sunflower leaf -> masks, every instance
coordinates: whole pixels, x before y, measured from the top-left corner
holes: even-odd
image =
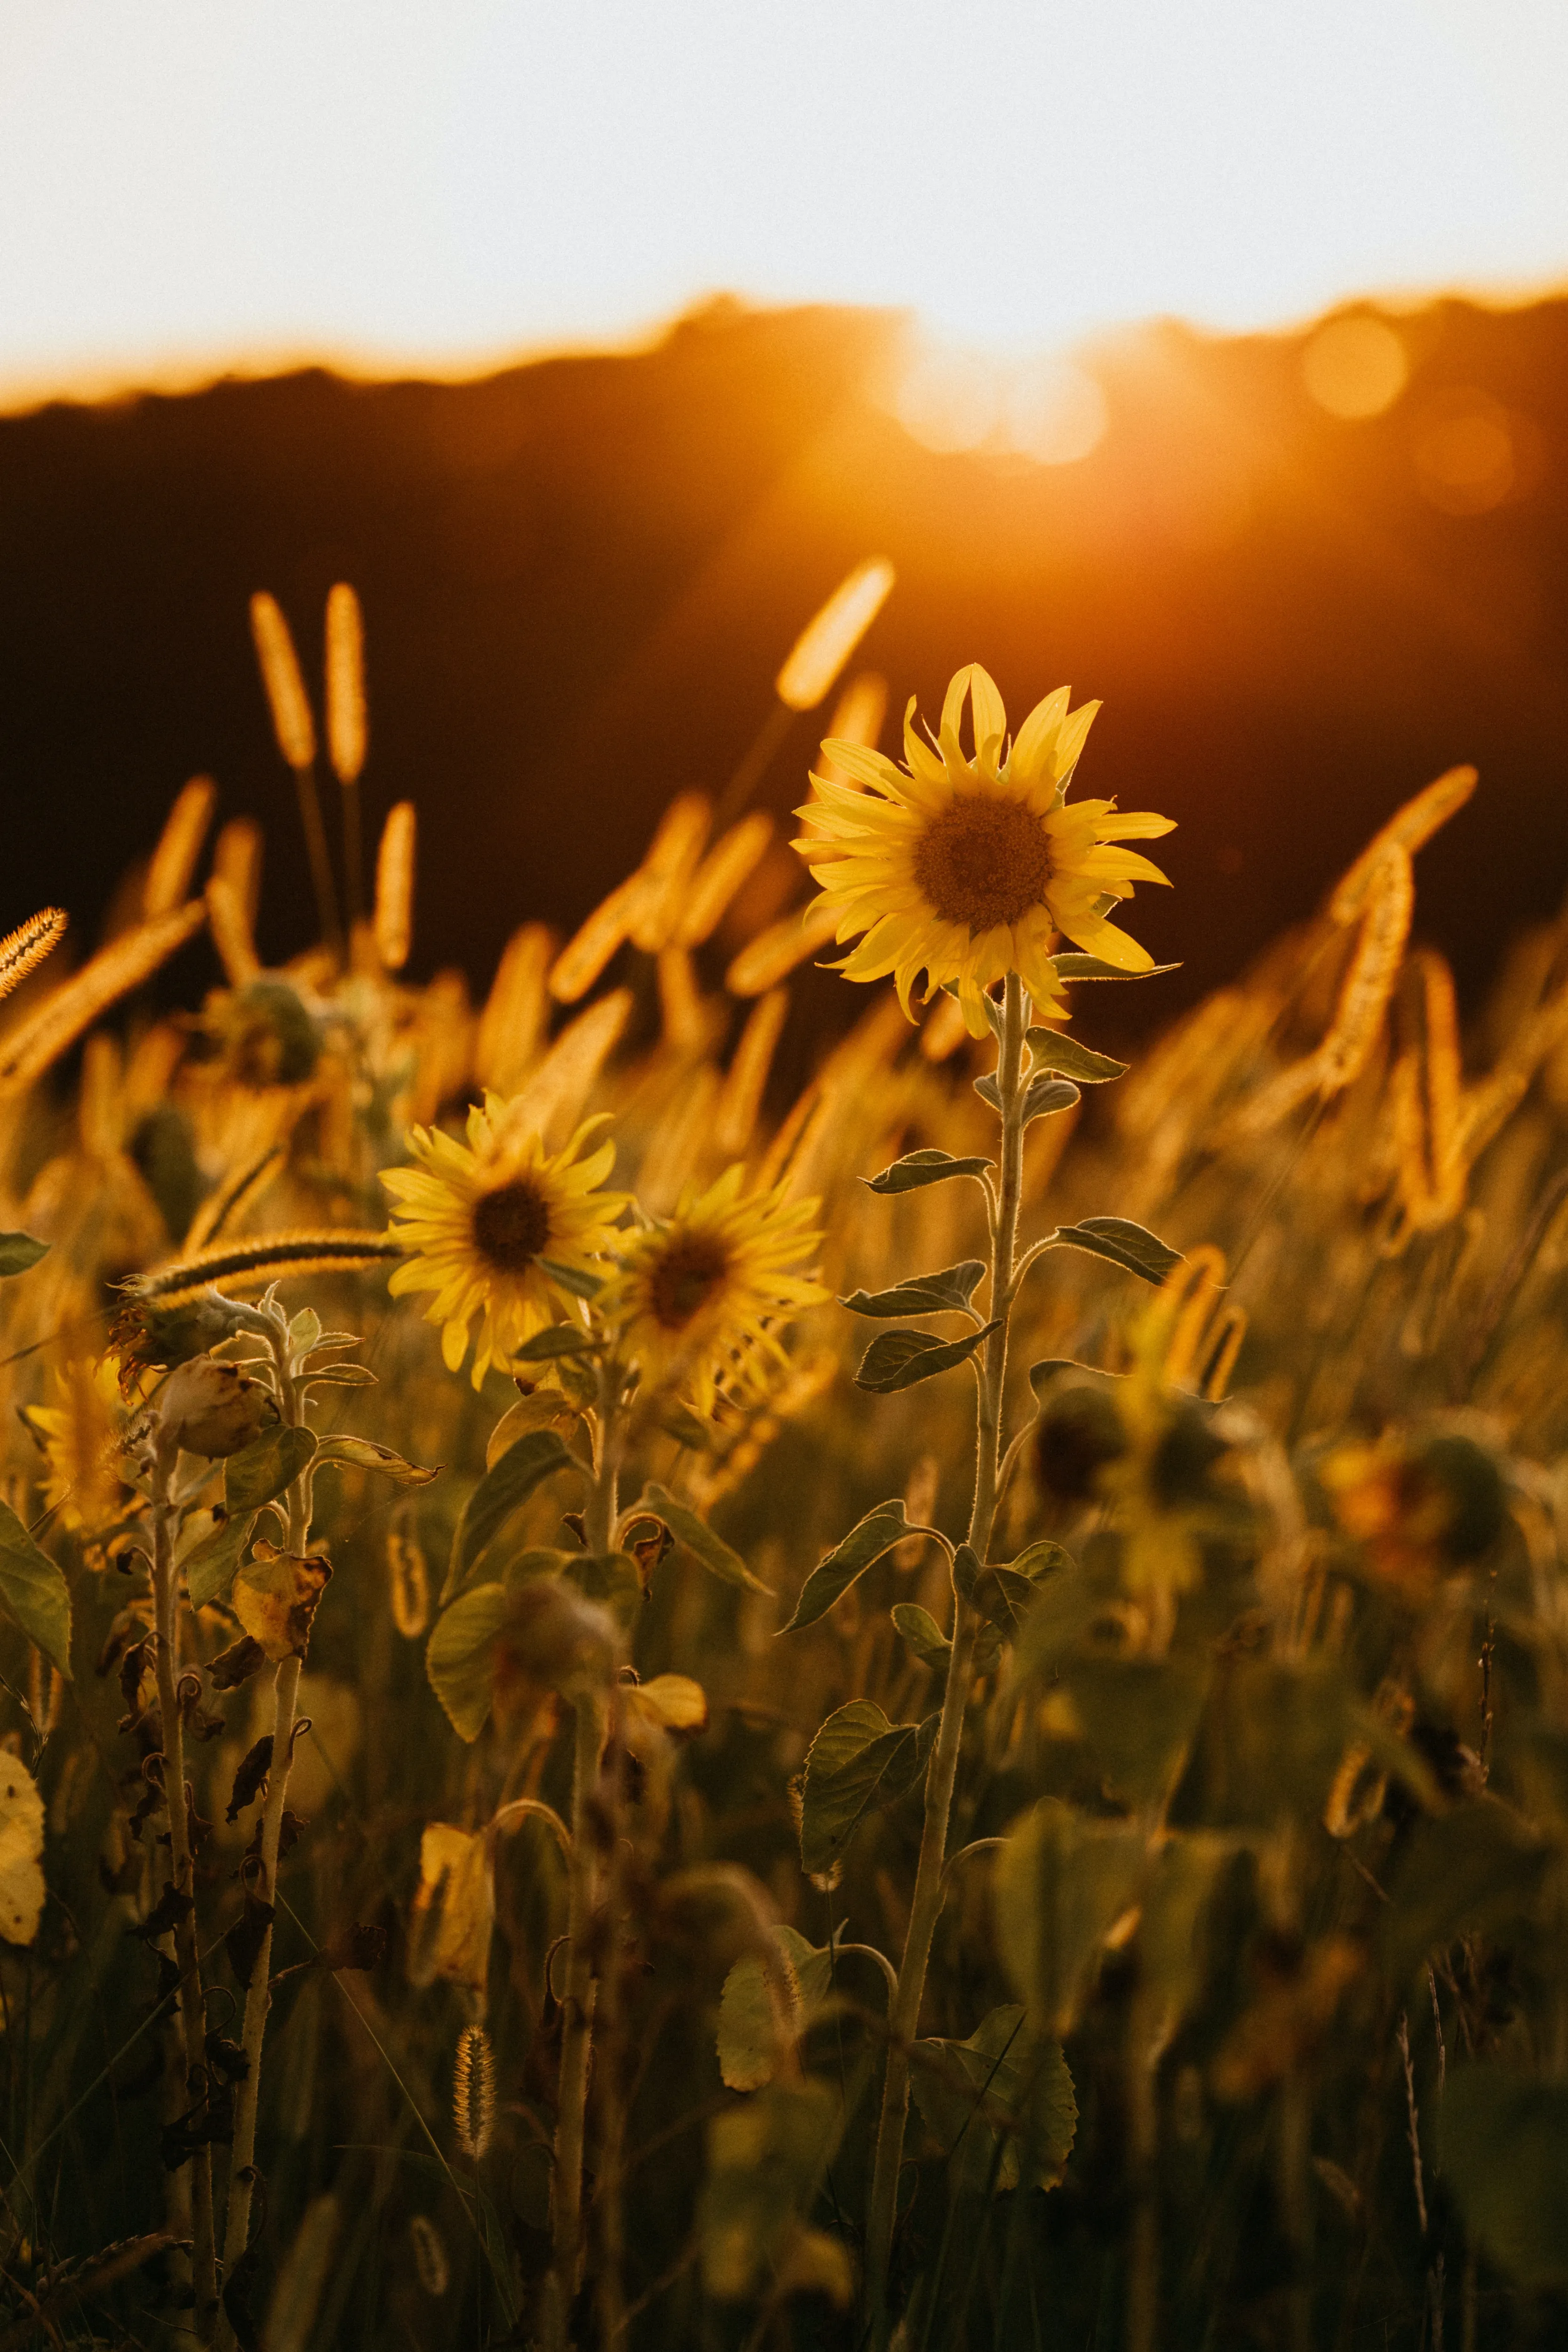
[[[545,1480],[568,1466],[583,1475],[582,1467],[556,1430],[546,1428],[528,1432],[503,1453],[477,1484],[465,1506],[456,1530],[443,1599],[444,1602],[461,1588],[468,1575],[509,1517]]]
[[[1033,1069],[1036,1073],[1053,1072],[1082,1084],[1113,1081],[1126,1074],[1129,1065],[1091,1050],[1071,1036],[1053,1029],[1039,1027],[1030,1029],[1027,1041],[1031,1050]]]
[[[981,1177],[993,1164],[988,1159],[975,1157],[959,1158],[935,1148],[925,1148],[906,1154],[873,1178],[865,1181],[871,1190],[883,1195],[899,1193],[961,1176]]]
[[[695,1511],[671,1496],[664,1486],[651,1481],[645,1487],[637,1507],[664,1523],[678,1542],[685,1547],[708,1571],[722,1580],[771,1597],[771,1590],[753,1575],[738,1554],[721,1539]]]
[[[802,1589],[792,1618],[780,1631],[786,1633],[803,1629],[821,1619],[859,1576],[909,1533],[902,1498],[895,1497],[880,1504],[863,1517],[810,1573]]]
[[[51,1246],[23,1233],[0,1233],[0,1278],[9,1277],[25,1272],[39,1262]]]
[[[309,1430],[279,1422],[248,1446],[228,1457],[225,1465],[225,1501],[231,1517],[250,1513],[280,1496],[308,1465],[317,1452],[317,1440]]]
[[[918,1330],[898,1330],[879,1334],[870,1344],[855,1375],[856,1385],[876,1393],[891,1393],[909,1387],[967,1360],[999,1325],[995,1320],[956,1340],[944,1342],[938,1335]]]
[[[69,1653],[72,1618],[69,1591],[62,1570],[40,1549],[13,1508],[0,1501],[0,1605],[41,1652],[50,1659],[67,1680],[70,1679]]]
[[[1142,971],[1126,971],[1088,953],[1072,951],[1061,953],[1051,959],[1060,979],[1069,982],[1082,981],[1124,981],[1144,980],[1171,972],[1182,968],[1178,963],[1154,965]]]
[[[1116,1217],[1095,1217],[1059,1228],[1048,1246],[1066,1245],[1101,1257],[1159,1286],[1183,1255],[1134,1222]]]
[[[586,1300],[594,1298],[603,1287],[603,1279],[584,1269],[542,1256],[538,1262],[541,1269],[560,1288],[571,1295]]]
[[[326,1436],[320,1441],[315,1459],[318,1465],[329,1464],[376,1473],[403,1486],[416,1487],[431,1484],[440,1471],[413,1465],[387,1446],[357,1435]]]
[[[516,1350],[516,1360],[536,1362],[584,1355],[594,1351],[596,1343],[591,1334],[575,1323],[565,1322],[543,1328]]]
[[[939,1720],[935,1714],[918,1725],[893,1725],[876,1704],[861,1699],[840,1708],[821,1727],[808,1753],[802,1787],[800,1844],[803,1869],[810,1874],[827,1874],[840,1862],[856,1826],[873,1800],[888,1801],[908,1791],[925,1768]]]
[[[221,1597],[231,1582],[256,1523],[256,1515],[243,1513],[227,1518],[191,1551],[183,1563],[191,1605],[197,1608]]]
[[[941,1271],[908,1279],[889,1289],[873,1295],[860,1289],[839,1302],[848,1310],[867,1317],[894,1318],[924,1312],[967,1311],[974,1292],[986,1271],[981,1261],[964,1261]]]
[[[951,1644],[929,1612],[916,1603],[902,1602],[894,1606],[891,1614],[895,1628],[907,1647],[919,1661],[935,1670],[946,1671],[951,1653]]]
[[[1081,1091],[1075,1084],[1042,1072],[1031,1078],[1026,1090],[1022,1108],[1022,1123],[1026,1126],[1040,1117],[1052,1115],[1074,1108],[1081,1099]]]
[[[497,1582],[473,1586],[442,1613],[431,1635],[426,1653],[426,1671],[430,1684],[458,1736],[470,1745],[476,1740],[489,1712],[494,1691],[493,1646],[507,1615],[506,1589]]]

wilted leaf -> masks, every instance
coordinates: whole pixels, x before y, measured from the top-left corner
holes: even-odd
[[[355,1435],[326,1436],[319,1443],[315,1458],[318,1465],[334,1464],[386,1476],[401,1486],[417,1487],[428,1485],[439,1475],[439,1470],[413,1465],[392,1449],[378,1443]]]
[[[914,1655],[935,1671],[945,1672],[951,1654],[951,1643],[929,1612],[918,1604],[896,1603],[891,1612],[895,1629]]]
[[[839,1709],[820,1728],[808,1752],[803,1783],[800,1835],[802,1867],[810,1874],[828,1874],[841,1858],[863,1813],[874,1799],[890,1801],[905,1792],[925,1767],[938,1721],[935,1715],[920,1725],[894,1726],[875,1703],[859,1699]]]
[[[421,1842],[421,1882],[413,1901],[409,1930],[408,1971],[412,1984],[421,1989],[441,1978],[485,1995],[495,1907],[491,1841],[485,1832],[472,1833],[439,1822],[426,1826]]]
[[[664,1522],[679,1543],[683,1544],[708,1571],[723,1581],[771,1596],[771,1590],[754,1576],[738,1555],[715,1533],[697,1514],[658,1484],[651,1482],[645,1486],[638,1507]]]
[[[226,1689],[237,1687],[249,1679],[267,1663],[266,1653],[252,1637],[247,1635],[213,1659],[208,1667],[208,1675],[215,1689]]]
[[[891,1319],[922,1313],[966,1310],[986,1270],[981,1261],[963,1261],[950,1267],[925,1276],[913,1277],[886,1290],[873,1295],[860,1289],[839,1302],[849,1310],[863,1316]]]
[[[1054,1798],[1038,1803],[1006,1844],[993,1876],[993,1906],[1002,1958],[1028,2009],[1035,2032],[1060,2039],[1070,2032],[1089,1995],[1111,1929],[1138,1903],[1151,1862],[1147,1841],[1139,1830],[1088,1821]]]
[[[333,1570],[324,1555],[303,1557],[276,1550],[270,1544],[258,1544],[255,1556],[235,1576],[230,1603],[243,1629],[259,1643],[268,1659],[277,1663],[291,1655],[303,1658],[307,1651],[315,1612]]]
[[[45,1821],[43,1801],[35,1781],[16,1757],[0,1753],[0,1936],[14,1946],[30,1946],[37,1932],[46,1896],[46,1885],[41,1865]]]
[[[51,1245],[35,1239],[20,1232],[0,1234],[0,1278],[14,1276],[28,1270],[47,1255]]]
[[[1053,1072],[1080,1083],[1100,1083],[1115,1080],[1125,1074],[1130,1066],[1092,1050],[1067,1033],[1042,1027],[1030,1028],[1027,1039],[1031,1054],[1034,1071]]]
[[[256,1514],[244,1514],[227,1518],[189,1553],[183,1563],[191,1605],[198,1608],[220,1597],[229,1586],[256,1526]]]
[[[1071,2080],[1059,2042],[1038,2042],[1027,2032],[1023,2007],[1010,2005],[994,2009],[967,2041],[930,2038],[915,2042],[912,2088],[923,2118],[949,2156],[951,2182],[956,2193],[982,2196],[1016,2189],[1028,2164],[1029,2185],[1049,2189],[1061,2179],[1076,2135],[1077,2110]]]
[[[459,1737],[471,1743],[476,1739],[489,1713],[494,1691],[494,1645],[507,1615],[508,1595],[503,1584],[487,1582],[468,1589],[442,1613],[431,1635],[426,1653],[426,1676]]]
[[[225,1820],[231,1824],[259,1795],[270,1770],[274,1744],[273,1735],[264,1735],[254,1743],[236,1767]]]
[[[967,1360],[998,1326],[995,1320],[955,1340],[945,1343],[937,1335],[917,1330],[901,1330],[881,1333],[871,1342],[854,1376],[857,1386],[879,1394],[899,1391]]]
[[[38,1548],[11,1506],[0,1501],[0,1602],[26,1636],[69,1680],[70,1675],[71,1605],[68,1588],[61,1570]]]
[[[961,1176],[981,1177],[993,1164],[988,1158],[956,1157],[936,1149],[924,1149],[909,1153],[867,1181],[870,1189],[883,1195],[898,1193]]]
[[[780,1632],[798,1631],[820,1620],[858,1577],[909,1533],[903,1498],[895,1497],[873,1507],[810,1574],[802,1589],[790,1621]]]
[[[626,1688],[622,1693],[623,1703],[648,1721],[664,1729],[685,1732],[702,1731],[708,1720],[708,1704],[701,1685],[690,1677],[668,1672]]]
[[[1439,2113],[1442,2175],[1456,2193],[1466,2223],[1496,2263],[1527,2289],[1546,2290],[1568,2286],[1568,2085],[1512,2075],[1492,2066],[1467,2065],[1450,2076]]]
[[[556,1429],[547,1428],[531,1430],[507,1449],[481,1478],[465,1506],[457,1526],[443,1600],[456,1592],[508,1519],[549,1477],[568,1467],[584,1475]]]
[[[1099,1256],[1159,1286],[1183,1255],[1134,1222],[1118,1217],[1095,1217],[1059,1228],[1050,1244],[1067,1246]]]
[[[225,1498],[231,1518],[249,1515],[281,1496],[316,1455],[317,1439],[309,1430],[278,1422],[244,1449],[227,1457],[225,1469]]]

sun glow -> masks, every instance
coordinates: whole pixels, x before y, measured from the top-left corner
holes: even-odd
[[[96,387],[316,356],[352,366],[456,370],[570,341],[624,340],[718,289],[766,303],[821,299],[911,308],[953,341],[1049,350],[1111,323],[1169,313],[1224,330],[1297,320],[1351,295],[1548,284],[1568,270],[1568,158],[1554,100],[1568,79],[1568,16],[1554,0],[1329,0],[1266,9],[1238,0],[1178,10],[1163,0],[977,0],[956,19],[946,0],[684,0],[633,11],[603,1],[390,0],[132,7],[128,0],[15,0],[0,70],[0,394]],[[1090,436],[1093,395],[1003,386],[984,433],[1048,455]]]

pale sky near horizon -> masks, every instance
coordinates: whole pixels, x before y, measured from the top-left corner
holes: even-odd
[[[631,340],[711,293],[912,306],[940,332],[1024,351],[1156,312],[1221,329],[1281,325],[1361,293],[1408,299],[1452,285],[1498,298],[1568,279],[1568,6],[1563,0],[0,0],[0,404],[318,360],[355,368],[461,372],[545,349]]]

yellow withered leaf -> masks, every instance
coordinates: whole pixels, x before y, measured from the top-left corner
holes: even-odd
[[[30,1945],[37,1932],[46,1892],[41,1863],[44,1832],[44,1806],[34,1780],[17,1759],[7,1753],[0,1757],[0,1936],[15,1945]]]
[[[421,1843],[421,1880],[411,1916],[408,1969],[411,1981],[419,1988],[443,1979],[485,1994],[495,1906],[491,1841],[485,1832],[470,1833],[450,1824],[436,1822],[426,1826]]]
[[[291,1655],[305,1656],[316,1607],[332,1571],[329,1559],[319,1555],[305,1558],[282,1552],[265,1541],[256,1545],[254,1558],[235,1579],[231,1602],[244,1631],[258,1643],[270,1661],[278,1662]]]

